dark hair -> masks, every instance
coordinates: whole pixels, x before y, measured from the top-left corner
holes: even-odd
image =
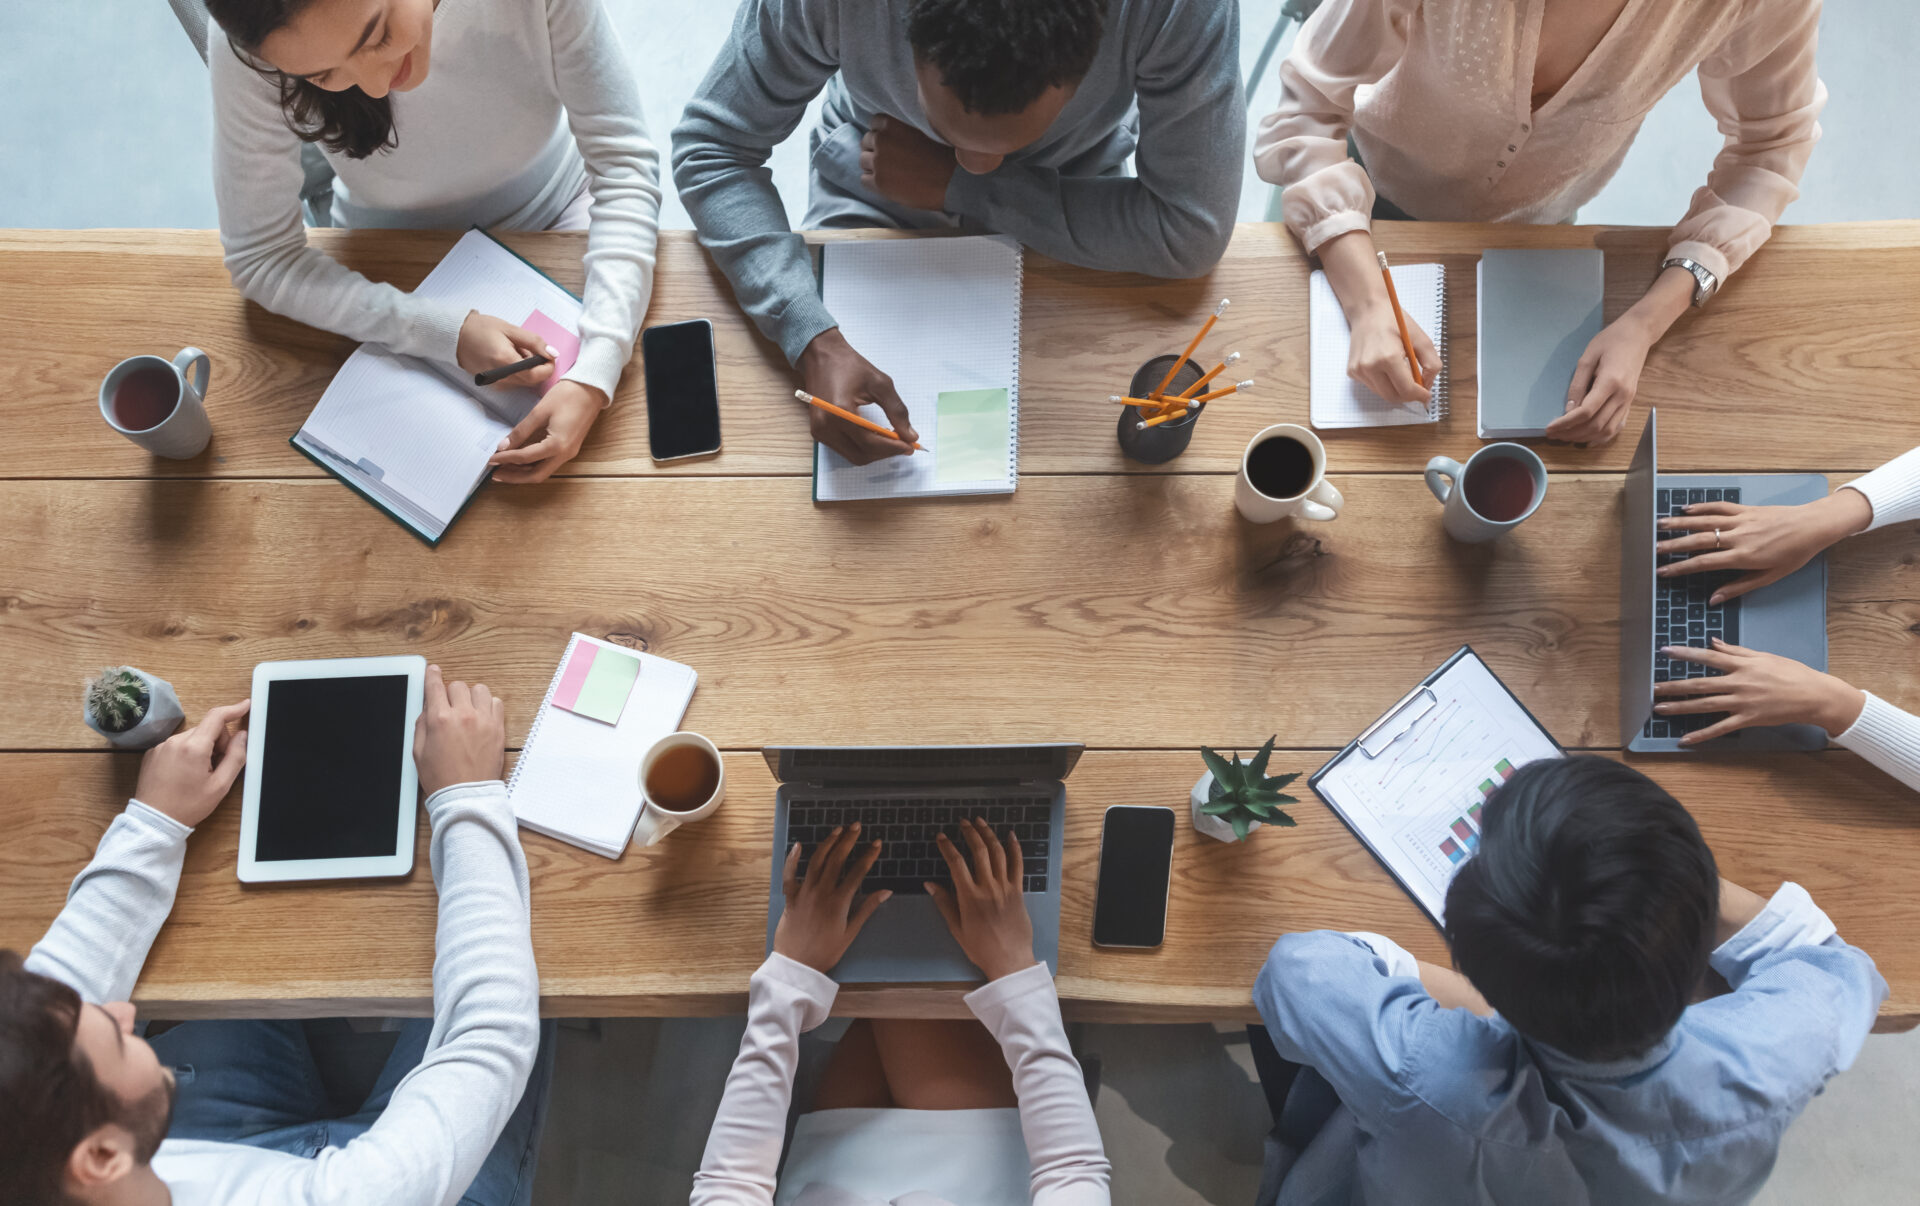
[[[940,70],[942,83],[953,91],[966,109],[985,116],[1025,111],[1051,86],[1075,84],[1089,71],[1102,39],[1107,0],[916,0],[907,18],[907,36],[917,59]]]
[[[334,92],[278,71],[252,58],[264,40],[304,10],[314,0],[205,0],[208,13],[234,44],[236,57],[278,87],[280,106],[289,129],[303,141],[320,143],[328,149],[357,160],[398,145],[390,97],[372,98],[356,87]]]
[[[28,1206],[54,1206],[64,1200],[64,1171],[73,1150],[85,1137],[120,1114],[119,1101],[100,1084],[74,1044],[82,1005],[79,996],[65,984],[24,970],[21,956],[10,950],[0,951],[0,1136],[0,1201]]]
[[[1534,762],[1520,769],[1484,804],[1479,852],[1458,871],[1448,891],[1444,923],[1456,966],[1504,1018],[1525,1036],[1586,1060],[1613,1060],[1644,1052],[1674,1028],[1705,974],[1716,928],[1719,884],[1716,862],[1685,807],[1639,771],[1606,758],[1584,756]]]

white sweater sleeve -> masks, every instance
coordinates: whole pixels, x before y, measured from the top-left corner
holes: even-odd
[[[67,983],[85,1000],[96,1003],[128,1000],[151,946],[173,905],[190,828],[133,799],[103,834],[94,857],[72,883],[65,906],[25,962],[25,970]]]
[[[1905,453],[1884,465],[1846,484],[1843,488],[1856,490],[1867,498],[1874,514],[1868,530],[1920,518],[1920,447]]]
[[[382,343],[400,353],[453,363],[466,308],[416,298],[392,285],[375,283],[308,245],[298,196],[305,177],[300,162],[300,142],[285,123],[275,86],[238,58],[224,33],[210,23],[208,55],[214,115],[213,179],[226,267],[242,296],[277,314],[360,341]]]
[[[1920,718],[1880,699],[1870,692],[1865,692],[1865,706],[1856,722],[1836,738],[1838,744],[1861,755],[1866,760],[1911,788],[1920,791]]]
[[[765,1206],[773,1201],[798,1055],[800,1034],[825,1022],[839,987],[831,978],[775,952],[751,977],[747,1025],[693,1185],[690,1206]]]
[[[1109,1206],[1111,1167],[1106,1158],[1081,1068],[1070,1051],[1051,974],[1042,963],[983,985],[966,996],[967,1005],[1000,1043],[1012,1073],[1031,1170],[1031,1191],[1033,1206]]]
[[[658,211],[661,199],[657,150],[650,139],[624,48],[599,0],[549,0],[549,24],[555,76],[572,132],[588,171],[591,196],[580,353],[567,377],[603,391],[610,400],[632,352],[632,346],[650,301],[656,256]]]

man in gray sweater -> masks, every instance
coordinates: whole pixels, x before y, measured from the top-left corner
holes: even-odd
[[[802,372],[808,392],[842,405],[877,404],[905,441],[916,437],[890,379],[851,348],[820,300],[807,249],[790,227],[765,165],[773,147],[793,133],[812,97],[827,89],[821,123],[813,132],[808,227],[960,228],[1008,234],[1043,254],[1091,268],[1185,278],[1206,272],[1225,251],[1237,207],[1244,151],[1244,108],[1238,76],[1238,0],[742,0],[729,38],[673,133],[674,180],[706,246],[728,277],[743,308]],[[908,452],[908,444],[864,431],[815,409],[813,436],[857,464]]]

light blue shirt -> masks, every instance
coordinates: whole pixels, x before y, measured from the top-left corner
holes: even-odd
[[[1524,1038],[1502,1019],[1439,1006],[1422,988],[1411,955],[1382,938],[1325,931],[1285,936],[1276,943],[1255,987],[1255,1001],[1281,1057],[1313,1068],[1332,1084],[1343,1105],[1303,1152],[1275,1151],[1262,1206],[1396,1206],[1401,1203],[1714,1204],[1746,1203],[1766,1182],[1784,1130],[1830,1077],[1852,1064],[1888,990],[1868,955],[1840,940],[1831,922],[1798,884],[1787,883],[1746,927],[1712,953],[1711,962],[1733,991],[1691,1006],[1671,1034],[1643,1055],[1608,1063],[1585,1062]]]

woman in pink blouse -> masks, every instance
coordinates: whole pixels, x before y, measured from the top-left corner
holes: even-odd
[[[1371,217],[1545,223],[1569,221],[1613,176],[1651,106],[1697,66],[1704,100],[1726,141],[1670,240],[1666,259],[1644,296],[1589,344],[1570,383],[1567,413],[1547,429],[1551,437],[1580,442],[1611,441],[1626,421],[1646,354],[1687,306],[1701,304],[1760,246],[1797,190],[1827,95],[1814,67],[1820,0],[1324,0],[1281,68],[1281,104],[1262,122],[1254,152],[1259,175],[1282,188],[1285,223],[1324,266],[1354,330],[1349,373],[1388,400],[1424,399],[1408,367],[1368,233]],[[1440,367],[1431,340],[1415,327],[1415,346],[1426,370]]]

